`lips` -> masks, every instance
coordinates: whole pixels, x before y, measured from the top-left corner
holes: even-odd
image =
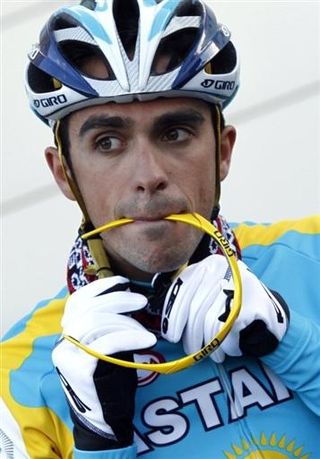
[[[149,214],[136,213],[123,215],[118,218],[129,218],[134,220],[135,221],[142,221],[149,222],[163,220],[170,215],[175,214],[182,214],[187,212],[184,209],[183,211],[179,210],[180,211],[174,210],[169,210],[167,211],[162,211],[158,213],[147,213]]]
[[[166,217],[172,213],[175,213],[173,212],[169,213],[164,214],[166,215],[161,215],[152,217],[148,216],[132,216],[128,217],[131,218],[135,221],[150,222],[158,221],[160,220],[164,220],[165,218]]]
[[[157,195],[146,202],[128,201],[119,203],[115,210],[115,214],[120,218],[130,218],[136,221],[150,222],[155,221],[163,220],[168,216],[172,214],[178,214],[191,212],[190,203],[182,197],[178,198],[175,198],[162,195]]]

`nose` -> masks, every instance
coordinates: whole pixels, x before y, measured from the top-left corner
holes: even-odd
[[[138,144],[134,155],[133,174],[132,176],[134,189],[139,192],[152,194],[158,191],[164,190],[168,185],[168,175],[165,160],[165,156],[163,152],[155,147],[151,142],[137,142]]]

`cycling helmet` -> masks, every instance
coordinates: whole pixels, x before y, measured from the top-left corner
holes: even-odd
[[[197,98],[218,105],[223,109],[233,98],[239,86],[239,64],[236,51],[230,39],[230,33],[227,27],[218,23],[211,9],[201,0],[83,0],[80,5],[61,8],[51,16],[41,32],[39,42],[29,54],[29,61],[26,71],[26,88],[32,110],[44,121],[53,126],[56,121],[81,108],[109,102],[125,103],[137,100],[151,100],[161,97],[188,97]],[[90,72],[82,63],[93,56],[103,65],[104,73],[102,77]]]

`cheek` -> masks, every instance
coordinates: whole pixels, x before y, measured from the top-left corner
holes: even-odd
[[[210,217],[214,201],[215,189],[215,167],[214,154],[205,157],[201,162],[197,162],[190,171],[189,177],[190,175],[189,191],[191,191],[195,201],[195,208],[204,216]]]
[[[200,192],[199,209],[201,209],[201,213],[204,217],[209,218],[211,215],[214,204],[215,191],[214,180],[214,176],[211,176],[206,182],[203,180],[201,185]]]
[[[113,219],[113,210],[117,189],[108,177],[108,174],[97,171],[92,167],[87,167],[82,169],[78,168],[75,172],[79,189],[85,204],[87,211],[94,226],[100,226]]]

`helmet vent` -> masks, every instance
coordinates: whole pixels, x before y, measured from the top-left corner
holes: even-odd
[[[96,45],[69,40],[69,41],[60,42],[59,47],[63,55],[75,69],[87,77],[102,80],[114,80],[115,76],[109,64],[102,53]]]
[[[28,74],[27,76],[30,88],[33,91],[40,94],[50,92],[55,90],[54,80],[51,76],[35,66],[33,63],[30,63],[28,67]]]
[[[203,13],[203,7],[200,2],[195,2],[192,0],[188,0],[190,1],[185,1],[180,3],[175,11],[175,16],[183,17],[184,16],[201,16]]]
[[[205,69],[207,73],[212,74],[227,74],[233,71],[236,65],[237,60],[236,51],[234,45],[229,41],[219,53],[206,65]]]
[[[133,58],[137,39],[139,23],[139,7],[136,0],[115,0],[113,4],[113,14],[119,36],[122,43],[124,49],[129,59],[132,60]]]
[[[76,27],[79,25],[74,19],[67,15],[63,14],[59,16],[53,21],[52,22],[52,29],[55,31],[72,28],[72,27]]]
[[[86,7],[87,8],[91,10],[95,10],[96,5],[96,1],[94,0],[82,0],[80,4],[80,6]]]
[[[176,68],[180,66],[191,50],[194,44],[198,29],[192,28],[177,31],[163,38],[160,42],[151,67],[151,75],[161,75],[172,71]]]

